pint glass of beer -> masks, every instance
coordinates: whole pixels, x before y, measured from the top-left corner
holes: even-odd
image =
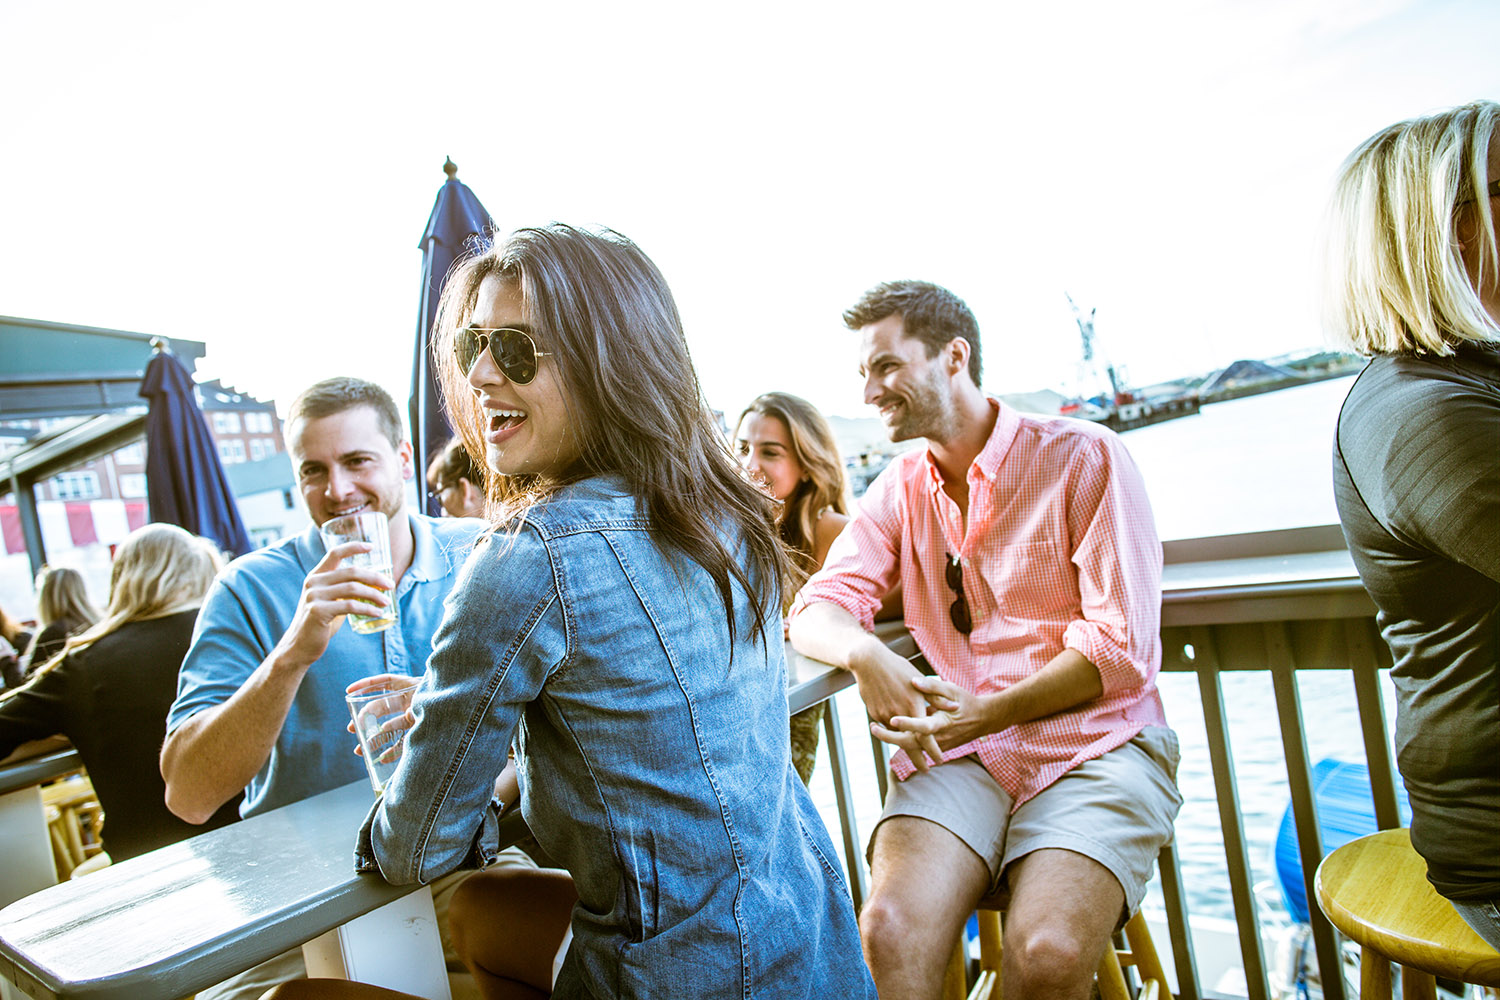
[[[387,515],[378,511],[365,511],[359,513],[333,518],[323,524],[320,530],[327,550],[351,541],[367,542],[372,546],[370,551],[349,556],[346,561],[349,565],[369,568],[384,574],[394,580],[393,565]],[[384,607],[371,605],[371,613],[367,615],[350,614],[349,622],[355,632],[366,634],[382,631],[397,622],[397,610],[392,596],[392,604]]]

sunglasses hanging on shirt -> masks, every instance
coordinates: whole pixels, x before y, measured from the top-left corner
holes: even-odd
[[[950,605],[949,612],[950,620],[955,628],[960,634],[969,635],[973,627],[970,611],[963,587],[962,565],[960,558],[951,554],[946,554],[945,582],[956,594],[956,600]]]

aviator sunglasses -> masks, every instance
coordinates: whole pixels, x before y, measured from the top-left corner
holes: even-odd
[[[487,347],[495,364],[510,382],[523,386],[532,382],[537,374],[537,361],[539,357],[551,356],[549,352],[539,352],[528,333],[516,328],[484,328],[471,326],[460,329],[455,335],[453,349],[459,367],[467,377],[483,352]]]

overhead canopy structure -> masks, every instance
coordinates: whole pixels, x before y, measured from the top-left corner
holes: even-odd
[[[0,428],[0,497],[14,494],[32,570],[37,570],[46,560],[34,493],[35,484],[144,438],[146,406],[138,391],[154,345],[168,346],[190,371],[206,351],[202,342],[156,338],[146,334],[29,319],[0,316],[0,425],[12,421],[44,421],[44,428]]]
[[[113,410],[142,407],[138,392],[145,368],[152,355],[152,341],[163,341],[191,372],[206,350],[201,342],[178,340],[170,342],[145,334],[28,319],[0,316],[0,421],[78,415],[92,416]]]

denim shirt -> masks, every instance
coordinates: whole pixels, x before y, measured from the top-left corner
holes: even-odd
[[[735,640],[731,642],[719,593],[703,567],[657,544],[637,503],[609,479],[578,483],[530,511],[519,529],[480,541],[449,597],[400,768],[361,831],[356,863],[396,883],[425,882],[492,854],[494,830],[486,806],[514,738],[524,817],[541,846],[571,872],[580,898],[572,917],[574,940],[559,976],[554,997],[876,997],[862,956],[853,907],[824,824],[790,765],[785,661],[776,596],[767,601],[763,636],[755,637],[748,598],[735,586]]]

